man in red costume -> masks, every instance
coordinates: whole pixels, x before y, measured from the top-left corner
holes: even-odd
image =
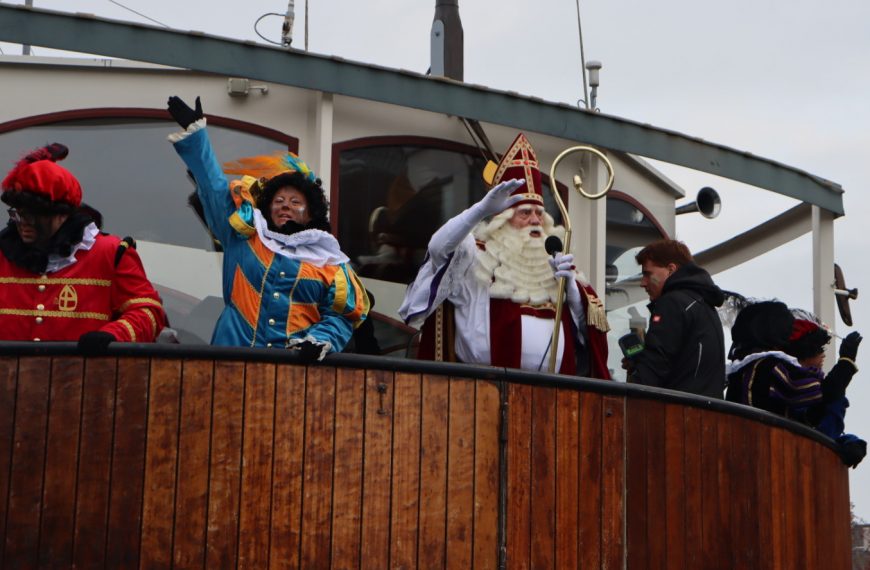
[[[548,236],[564,237],[564,227],[555,227],[552,217],[544,211],[540,171],[534,151],[524,135],[520,133],[497,167],[492,180],[493,187],[483,199],[447,222],[431,237],[426,261],[408,290],[398,314],[409,324],[416,327],[423,323],[420,358],[443,360],[547,371],[558,291],[558,278],[567,277],[556,369],[560,373],[608,379],[606,333],[608,328],[603,305],[591,287],[580,280],[574,269],[572,256],[560,254],[550,257],[543,244]]]
[[[146,277],[140,258],[134,249],[117,237],[101,233],[95,220],[96,212],[82,204],[82,191],[78,180],[67,170],[56,163],[66,157],[68,149],[63,145],[55,143],[31,152],[15,166],[2,182],[2,201],[10,206],[8,226],[0,232],[0,340],[29,341],[77,341],[84,352],[95,353],[103,350],[113,341],[153,342],[166,323],[166,316],[157,292]]]

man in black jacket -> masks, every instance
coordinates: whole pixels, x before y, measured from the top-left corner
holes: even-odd
[[[642,267],[641,285],[649,295],[650,323],[646,334],[644,350],[632,357],[628,363],[630,382],[682,391],[714,398],[722,398],[725,378],[725,362],[723,330],[716,308],[723,303],[725,296],[712,280],[708,272],[695,264],[691,254],[684,243],[674,240],[661,240],[648,245],[637,254],[636,260]]]

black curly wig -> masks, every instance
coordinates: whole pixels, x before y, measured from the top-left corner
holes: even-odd
[[[256,201],[256,206],[261,212],[266,220],[270,230],[286,233],[307,229],[318,229],[331,233],[331,228],[328,220],[329,206],[319,178],[314,183],[299,172],[288,172],[273,177],[264,183]],[[303,193],[307,201],[309,214],[311,218],[310,222],[302,226],[293,222],[289,222],[280,228],[275,227],[269,214],[271,203],[277,191],[288,187],[296,189]],[[294,226],[291,231],[287,231],[287,224]]]
[[[825,347],[831,339],[831,335],[822,327],[817,326],[794,339],[795,334],[784,351],[800,360],[813,357],[824,352]]]
[[[20,191],[16,192],[4,192],[0,197],[1,200],[10,207],[31,212],[36,215],[42,215],[46,216],[66,214],[70,214],[76,210],[76,206],[65,202],[52,201],[45,197],[36,193],[28,191]]]

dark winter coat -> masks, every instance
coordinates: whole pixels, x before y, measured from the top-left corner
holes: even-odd
[[[641,384],[677,390],[714,398],[722,398],[725,384],[725,355],[723,329],[716,308],[724,302],[724,294],[713,282],[706,270],[694,264],[688,264],[679,268],[666,281],[660,297],[649,304],[650,322],[645,339],[645,349],[633,358],[633,372],[629,381]]]

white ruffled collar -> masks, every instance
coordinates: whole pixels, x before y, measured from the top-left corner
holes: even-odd
[[[254,208],[253,211],[255,228],[263,244],[273,252],[293,260],[307,262],[318,267],[346,263],[350,260],[341,250],[338,242],[332,234],[318,229],[308,229],[288,235],[269,230],[266,220],[258,209]]]
[[[96,237],[99,233],[97,226],[93,222],[84,227],[82,240],[73,246],[69,256],[61,256],[53,253],[48,255],[48,260],[45,273],[53,273],[71,266],[77,262],[76,255],[78,251],[87,251],[91,249],[96,241]]]

